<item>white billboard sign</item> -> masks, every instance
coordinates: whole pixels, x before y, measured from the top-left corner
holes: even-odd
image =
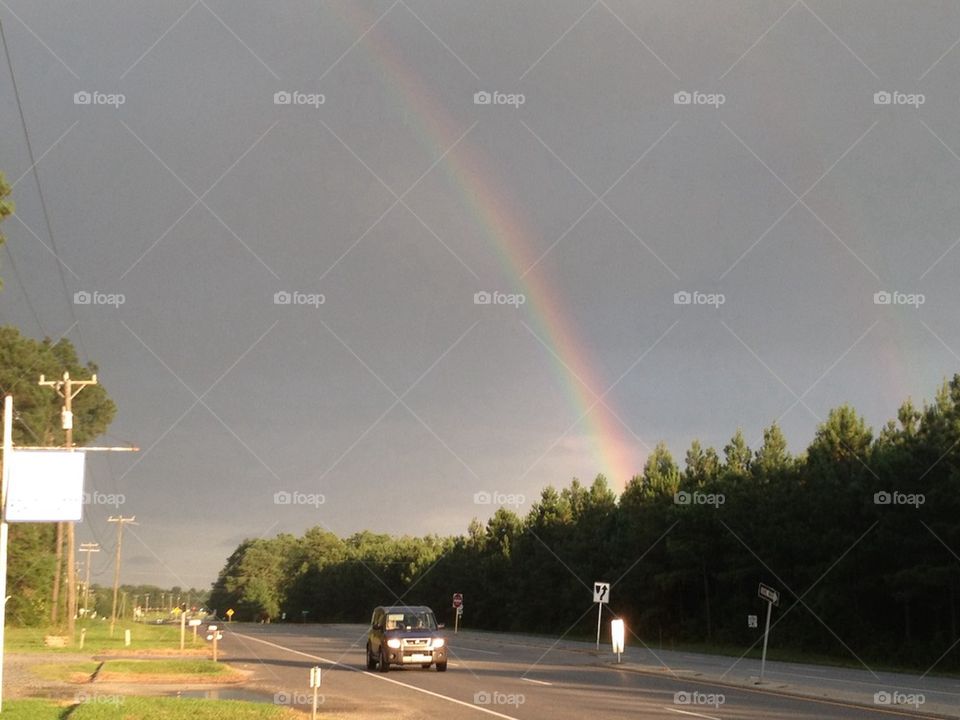
[[[78,521],[82,520],[85,455],[84,451],[17,451],[10,452],[10,470],[5,517],[8,522],[47,522]]]

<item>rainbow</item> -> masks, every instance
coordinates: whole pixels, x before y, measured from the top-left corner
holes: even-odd
[[[464,131],[430,92],[424,81],[405,64],[395,43],[383,33],[376,17],[360,16],[362,12],[353,2],[343,9],[352,15],[344,20],[357,33],[366,33],[361,42],[391,80],[389,87],[416,122],[411,123],[425,145],[438,156],[447,151],[441,164],[460,191],[463,201],[495,247],[513,288],[526,295],[526,307],[534,331],[550,349],[550,361],[572,410],[571,423],[581,418],[594,453],[595,472],[603,473],[615,489],[622,486],[641,469],[641,455],[637,441],[603,403],[614,406],[609,395],[602,404],[596,400],[611,384],[594,371],[586,344],[579,339],[575,328],[564,311],[562,298],[536,261],[534,235],[519,211],[510,201],[488,167],[485,155],[469,144],[469,137],[457,143]]]

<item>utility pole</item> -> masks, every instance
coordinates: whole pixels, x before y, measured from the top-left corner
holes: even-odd
[[[110,516],[107,521],[117,523],[117,534],[113,591],[112,609],[111,613],[110,634],[112,638],[115,625],[117,613],[117,605],[119,586],[121,555],[123,528],[125,524],[135,524],[135,516],[128,518]]]
[[[99,384],[95,373],[90,380],[75,380],[71,379],[69,372],[65,371],[61,380],[46,380],[42,374],[39,381],[40,386],[52,387],[65,401],[61,412],[62,424],[66,437],[66,449],[73,451],[73,424],[72,401],[86,386]],[[74,522],[67,522],[66,527],[66,555],[67,575],[66,582],[68,590],[67,603],[67,632],[72,644],[75,630],[75,620],[77,612],[77,600],[75,570],[76,555],[75,550],[75,526]]]
[[[98,543],[82,543],[79,549],[81,553],[87,553],[84,589],[84,617],[88,619],[89,613],[90,574],[91,570],[91,553],[100,552],[100,547]]]
[[[63,546],[64,522],[57,522],[56,525],[55,555],[56,559],[56,567],[53,584],[51,609],[51,622],[53,626],[59,626],[59,609],[61,581],[63,572]]]

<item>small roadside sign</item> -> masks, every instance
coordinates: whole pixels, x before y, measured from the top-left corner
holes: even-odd
[[[228,621],[232,620],[232,616],[233,616],[235,611],[232,609],[228,609],[225,614],[227,615]]]
[[[774,605],[779,606],[780,592],[760,582],[758,590],[758,596],[771,603]]]
[[[453,608],[458,608],[462,607],[463,603],[463,597],[462,593],[453,593],[452,604]]]
[[[318,691],[321,685],[321,669],[319,666],[315,666],[310,669],[310,686],[313,690],[313,696],[311,716],[311,720],[316,720],[319,696]]]
[[[598,604],[597,637],[596,647],[599,652],[601,624],[601,620],[603,608],[603,604],[610,602],[610,583],[606,582],[596,581],[593,587],[593,602]]]
[[[779,606],[780,592],[760,582],[758,590],[758,596],[768,602],[764,635],[763,640],[763,647],[761,660],[760,681],[762,682],[764,678],[768,642],[770,631],[772,609],[775,605]]]
[[[754,614],[747,615],[748,628],[758,628],[758,616]]]

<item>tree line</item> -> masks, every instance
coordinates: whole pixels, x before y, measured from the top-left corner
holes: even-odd
[[[464,624],[476,628],[588,636],[595,631],[594,580],[613,583],[607,617],[624,617],[631,634],[629,642],[654,647],[695,644],[747,648],[760,642],[766,605],[756,594],[761,581],[781,591],[781,604],[774,612],[773,646],[869,664],[879,662],[942,670],[960,667],[960,652],[956,651],[960,605],[960,374],[940,387],[933,400],[918,407],[908,400],[877,433],[848,404],[832,409],[803,453],[793,457],[777,424],[765,429],[760,447],[751,449],[739,429],[720,451],[694,441],[679,464],[662,442],[651,451],[641,474],[632,478],[618,498],[602,475],[587,486],[575,479],[565,488],[546,487],[524,516],[501,506],[485,524],[475,521],[458,537],[397,537],[364,531],[343,539],[321,529],[242,542],[227,560],[212,589],[211,607],[236,610],[236,618],[332,622],[366,622],[374,605],[398,602],[432,605],[442,622],[452,622],[451,593],[464,593]],[[751,627],[749,615],[759,615],[758,627]]]
[[[39,340],[24,336],[13,326],[0,327],[0,394],[11,393],[14,398],[13,442],[15,446],[41,446],[62,447],[66,442],[61,420],[62,399],[52,389],[37,385],[40,375],[59,377],[67,370],[75,377],[86,378],[97,372],[97,365],[80,363],[73,343],[64,338],[54,342],[49,339]],[[7,621],[17,625],[60,624],[65,618],[66,599],[64,581],[66,566],[62,555],[58,564],[56,549],[56,523],[11,523],[9,532]],[[88,388],[77,396],[73,404],[75,445],[83,446],[104,433],[115,416],[116,407],[101,384]],[[50,614],[53,605],[52,590],[59,566],[61,597],[56,618]]]

